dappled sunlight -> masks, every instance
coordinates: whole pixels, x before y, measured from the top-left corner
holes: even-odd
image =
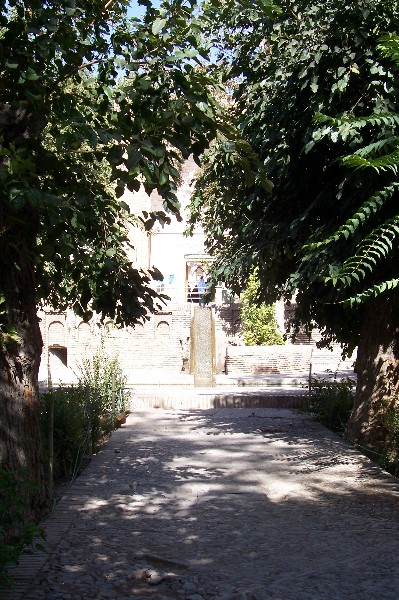
[[[135,413],[104,447],[71,489],[70,496],[79,505],[76,525],[85,544],[85,555],[67,559],[69,567],[90,576],[93,561],[114,578],[122,578],[118,589],[151,597],[150,576],[132,574],[132,565],[140,561],[142,573],[168,573],[180,582],[194,575],[200,580],[207,573],[209,586],[226,581],[242,589],[254,589],[254,580],[261,590],[284,577],[290,589],[311,579],[314,586],[318,585],[312,574],[322,572],[334,588],[338,575],[345,582],[353,581],[353,576],[373,579],[373,569],[386,565],[394,569],[399,529],[399,514],[393,509],[399,497],[397,482],[351,448],[341,439],[305,416],[287,411],[212,411],[144,411]],[[365,530],[374,537],[370,546],[364,547]],[[324,597],[324,587],[315,597]],[[91,562],[84,563],[89,553]]]
[[[362,466],[360,462],[354,478],[353,469],[358,454],[349,452],[347,443],[328,431],[321,445],[304,434],[303,425],[312,433],[313,423],[310,419],[296,418],[287,410],[281,418],[276,414],[267,418],[251,413],[239,419],[241,431],[237,427],[237,418],[226,417],[221,410],[221,419],[215,422],[216,411],[197,413],[180,413],[171,425],[164,417],[155,431],[153,420],[157,415],[146,413],[147,422],[140,422],[140,439],[135,446],[133,437],[126,442],[125,451],[115,456],[116,468],[98,478],[105,486],[120,472],[128,472],[131,480],[123,488],[120,493],[105,500],[93,499],[86,503],[85,509],[99,510],[117,498],[127,513],[125,517],[133,520],[135,512],[142,511],[163,521],[178,513],[187,517],[193,507],[216,498],[238,496],[245,496],[249,502],[274,503],[325,503],[327,493],[336,497],[353,494],[358,481],[362,479]],[[193,432],[198,433],[198,440],[193,439]],[[345,477],[349,471],[351,475],[350,481]],[[186,430],[179,430],[179,422]]]
[[[317,500],[317,493],[315,489],[311,490],[307,489],[307,487],[300,483],[291,482],[281,478],[277,477],[269,483],[262,485],[261,489],[266,495],[271,502],[280,502],[292,499],[313,501]]]

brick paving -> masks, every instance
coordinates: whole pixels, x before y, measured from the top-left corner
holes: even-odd
[[[308,416],[294,410],[256,407],[250,408],[195,410],[135,410],[66,493],[46,522],[48,554],[24,557],[14,573],[19,581],[13,592],[5,594],[4,600],[128,600],[139,599],[164,600],[173,598],[183,600],[333,600],[393,600],[399,598],[399,482]]]

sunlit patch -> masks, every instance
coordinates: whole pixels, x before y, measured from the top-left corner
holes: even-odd
[[[263,484],[261,487],[262,492],[267,496],[268,500],[275,503],[284,502],[290,500],[299,500],[316,501],[318,497],[316,493],[300,483],[289,480],[277,478],[267,484]]]

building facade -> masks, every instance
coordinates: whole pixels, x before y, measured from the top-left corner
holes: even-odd
[[[58,313],[48,309],[39,314],[44,345],[38,381],[45,387],[50,379],[55,385],[77,382],[84,361],[91,358],[102,346],[109,356],[117,356],[129,383],[134,383],[154,380],[154,373],[158,373],[161,381],[163,372],[177,376],[190,373],[191,326],[194,307],[200,300],[199,292],[201,277],[206,281],[211,258],[205,251],[204,235],[200,227],[196,228],[192,237],[185,236],[186,213],[198,167],[191,159],[184,164],[178,196],[182,209],[182,222],[171,216],[171,223],[163,226],[157,224],[150,233],[138,224],[128,226],[131,241],[130,258],[135,266],[145,271],[154,266],[162,272],[164,281],[155,283],[157,290],[170,298],[158,312],[150,316],[149,320],[134,327],[116,328],[111,320],[101,324],[94,319],[87,324],[70,312]],[[216,373],[237,373],[245,376],[271,373],[306,372],[312,360],[318,360],[324,370],[333,370],[338,366],[350,369],[353,359],[341,364],[338,346],[331,355],[309,348],[309,340],[298,340],[307,343],[277,347],[245,348],[240,335],[240,305],[221,285],[212,301],[215,329],[215,355]],[[154,193],[149,197],[142,188],[138,193],[127,192],[122,199],[128,204],[132,215],[140,215],[163,209],[161,197]],[[276,308],[276,317],[279,328],[283,334],[288,309],[280,302]],[[314,338],[310,345],[314,346]]]

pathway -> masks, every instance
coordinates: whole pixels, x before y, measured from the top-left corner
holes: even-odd
[[[19,585],[6,600],[165,600],[169,599],[192,600],[333,600],[399,599],[399,483],[308,416],[291,410],[257,408],[253,409],[218,409],[198,411],[166,411],[148,409],[131,413],[125,426],[117,431],[63,498],[47,521],[49,554],[22,560]]]

